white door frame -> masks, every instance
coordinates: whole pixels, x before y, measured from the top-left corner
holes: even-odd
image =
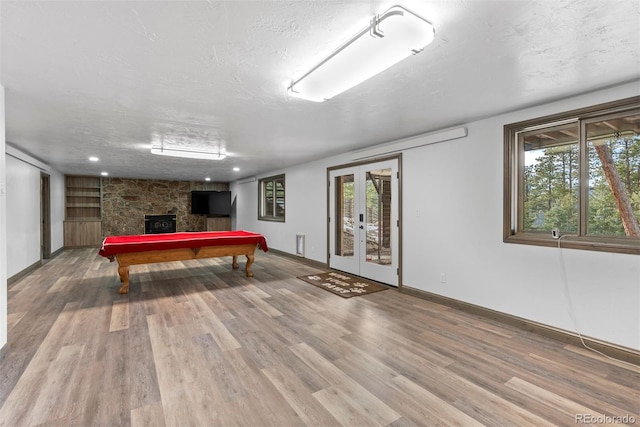
[[[378,280],[398,287],[402,287],[402,191],[401,154],[391,156],[371,159],[327,168],[327,264],[330,268],[334,268],[374,280]],[[350,260],[343,259],[335,254],[336,220],[342,224],[343,218],[334,218],[335,200],[332,200],[332,192],[335,185],[333,179],[337,176],[342,176],[357,172],[360,167],[394,160],[397,173],[397,194],[392,194],[392,201],[394,214],[392,222],[393,230],[393,246],[392,253],[397,271],[394,276],[396,280],[390,279],[385,281],[376,278],[369,266],[360,270],[360,264],[356,267],[350,267],[348,262],[353,262],[353,258],[358,257],[358,263],[362,262],[364,253],[359,253],[358,245],[354,245],[354,254]],[[373,269],[383,267],[376,264]]]

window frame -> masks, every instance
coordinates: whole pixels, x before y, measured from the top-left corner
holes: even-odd
[[[286,206],[286,197],[285,174],[281,174],[259,179],[258,184],[258,220],[277,222],[285,222]],[[267,203],[266,196],[266,185],[272,182],[274,191],[273,202],[273,214],[269,215],[265,213]],[[278,181],[282,181],[283,187],[283,195],[282,199],[283,201],[282,214],[278,216],[276,206],[278,198],[276,195],[276,184]]]
[[[640,238],[632,237],[602,236],[586,235],[588,186],[582,183],[588,182],[588,157],[586,131],[586,124],[605,116],[640,110],[640,95],[629,98],[510,124],[504,125],[503,238],[503,242],[541,246],[557,247],[608,252],[634,254],[640,254]],[[523,192],[518,192],[522,185],[524,165],[524,152],[518,141],[518,135],[523,132],[547,129],[575,121],[578,127],[579,173],[578,212],[579,220],[577,236],[567,234],[558,239],[553,237],[550,232],[522,231],[522,209],[524,197]]]

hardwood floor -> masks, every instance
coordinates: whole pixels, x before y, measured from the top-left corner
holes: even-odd
[[[246,278],[241,270],[231,271],[229,258],[132,266],[130,294],[118,295],[117,265],[98,256],[96,250],[76,249],[67,251],[9,287],[9,341],[0,358],[0,424],[7,426],[55,425],[108,426],[414,426],[451,425],[530,426],[587,424],[602,420],[604,424],[640,423],[640,368],[579,348],[391,290],[346,300],[295,278],[320,271],[289,257],[257,253],[253,278]]]

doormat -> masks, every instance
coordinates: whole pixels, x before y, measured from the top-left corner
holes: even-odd
[[[342,297],[347,298],[368,294],[389,289],[388,287],[368,280],[341,272],[329,272],[310,275],[302,276],[297,277],[306,282],[329,291]]]

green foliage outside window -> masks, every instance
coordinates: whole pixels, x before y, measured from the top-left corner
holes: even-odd
[[[525,181],[524,226],[525,231],[545,231],[557,228],[563,231],[575,233],[578,229],[578,150],[577,143],[533,151],[535,158],[533,163],[525,166],[524,177]]]
[[[530,151],[527,156],[535,155],[535,161],[525,166],[524,175],[525,184],[524,219],[524,229],[528,231],[545,231],[557,228],[566,233],[577,233],[579,226],[579,151],[577,142],[556,147]],[[625,232],[613,192],[605,176],[601,161],[590,140],[589,147],[588,234],[600,235],[625,236]],[[630,136],[599,140],[598,144],[606,144],[625,189],[630,198],[635,217],[640,219],[640,136]]]

